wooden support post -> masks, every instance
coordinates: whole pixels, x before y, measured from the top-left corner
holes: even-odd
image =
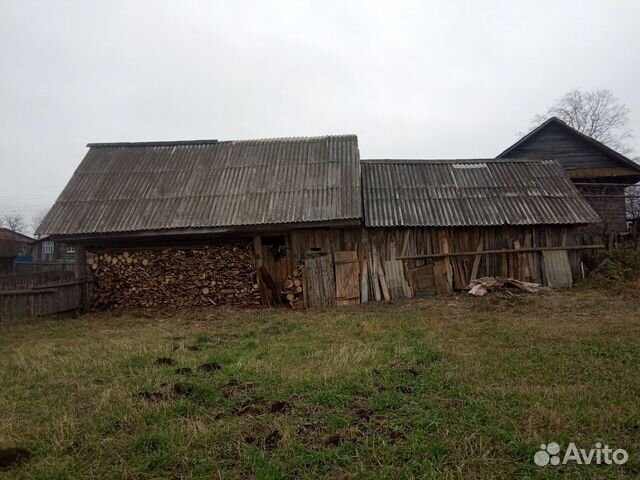
[[[75,255],[74,276],[77,281],[81,282],[79,287],[81,296],[80,301],[80,305],[82,313],[89,313],[90,303],[88,282],[87,273],[87,256],[85,247],[81,245],[75,245]]]
[[[470,282],[476,279],[478,275],[479,268],[481,260],[481,253],[483,249],[484,245],[483,238],[480,238],[476,252],[477,253],[475,256],[471,274],[470,278]]]
[[[261,270],[263,265],[262,248],[261,236],[255,235],[253,238],[254,257],[256,273],[256,282],[261,295],[261,303],[264,305],[271,306],[271,300],[270,295],[267,295],[267,291],[263,283],[262,272]]]
[[[261,236],[257,235],[253,238],[254,250],[254,254],[256,271],[258,271],[263,265],[262,251],[262,247]]]

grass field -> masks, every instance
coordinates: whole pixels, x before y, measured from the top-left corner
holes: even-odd
[[[79,319],[45,320],[0,325],[0,448],[25,447],[34,454],[28,463],[0,472],[1,478],[130,478],[561,478],[637,478],[640,474],[640,296],[630,293],[609,294],[587,289],[531,295],[472,298],[461,296],[387,305],[370,305],[310,312],[274,310],[241,311],[201,310],[177,313],[125,315],[93,314]],[[623,466],[576,465],[537,467],[532,460],[541,443],[554,441],[590,449],[598,440],[629,452],[629,461]]]

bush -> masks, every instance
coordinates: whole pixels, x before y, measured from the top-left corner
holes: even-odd
[[[640,276],[640,250],[633,248],[623,248],[619,249],[613,249],[601,252],[596,255],[596,267],[593,274],[615,281],[632,281],[637,280]]]

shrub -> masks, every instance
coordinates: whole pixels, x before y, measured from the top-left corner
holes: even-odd
[[[618,249],[613,249],[601,252],[596,255],[596,266],[594,274],[616,281],[632,281],[637,280],[640,276],[640,250],[633,248],[622,248]]]

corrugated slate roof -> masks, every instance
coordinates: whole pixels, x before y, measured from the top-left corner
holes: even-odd
[[[217,142],[213,140],[172,142],[89,144],[90,149],[39,228],[38,233],[61,235],[208,227],[222,227],[362,219],[359,152],[356,135],[290,138]]]
[[[365,225],[376,227],[411,226],[476,226],[550,224],[577,224],[599,222],[599,217],[570,181],[559,164],[551,160],[448,160],[418,161],[396,160],[362,161]]]

